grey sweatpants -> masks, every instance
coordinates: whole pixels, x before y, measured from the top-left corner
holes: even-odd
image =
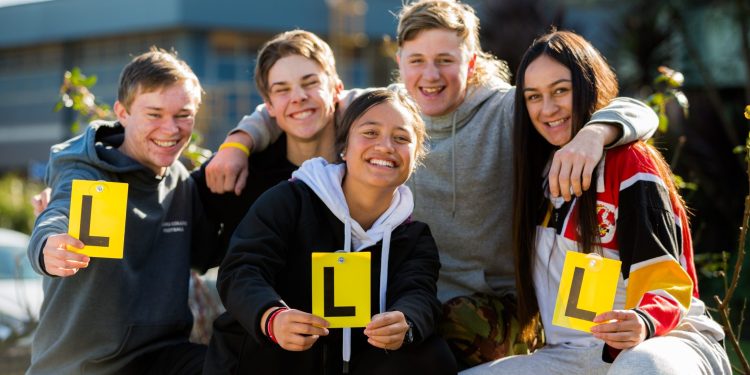
[[[461,372],[462,375],[500,375],[504,374],[535,375],[571,374],[608,375],[669,375],[673,374],[690,375],[732,375],[731,369],[726,352],[722,346],[711,338],[693,330],[689,326],[673,330],[669,334],[649,339],[631,349],[622,351],[612,364],[602,362],[603,343],[587,348],[578,348],[561,345],[548,345],[529,355],[512,356],[477,366]]]

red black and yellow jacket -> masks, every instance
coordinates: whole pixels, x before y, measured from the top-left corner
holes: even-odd
[[[698,298],[697,278],[693,260],[693,251],[686,212],[670,195],[665,182],[660,175],[650,151],[641,142],[608,150],[598,170],[597,193],[597,222],[603,256],[622,261],[620,278],[614,309],[634,309],[643,319],[649,330],[649,337],[667,334],[689,316],[719,339],[723,336],[720,327],[705,315],[705,307]],[[589,342],[596,339],[585,333],[578,334],[559,327],[550,327],[551,312],[554,308],[555,299],[550,299],[550,290],[544,288],[544,284],[558,285],[561,271],[560,249],[577,250],[579,237],[577,231],[578,206],[575,199],[570,202],[556,201],[552,211],[540,214],[540,225],[537,232],[537,257],[534,270],[535,286],[546,331],[551,328],[553,341],[567,342],[573,337],[572,341]]]

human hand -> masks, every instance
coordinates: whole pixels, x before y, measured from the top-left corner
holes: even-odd
[[[325,319],[299,310],[291,309],[280,312],[272,322],[273,326],[272,329],[277,342],[283,349],[291,351],[303,351],[309,349],[317,340],[321,336],[326,336],[329,332],[327,328],[329,324]]]
[[[45,245],[42,251],[43,255],[45,271],[51,275],[63,277],[71,276],[77,273],[79,269],[88,267],[90,259],[88,256],[67,250],[67,245],[80,249],[84,247],[84,243],[67,234],[56,234],[48,237]]]
[[[206,176],[206,183],[211,192],[218,194],[222,193],[233,192],[239,196],[245,187],[248,174],[248,155],[238,148],[232,147],[225,147],[224,149],[218,150],[207,165],[205,170]],[[252,138],[247,134],[243,132],[235,132],[227,137],[223,143],[234,142],[244,144],[248,149],[252,149]]]
[[[591,186],[591,174],[602,157],[605,142],[614,131],[610,125],[596,124],[587,126],[580,130],[574,138],[563,147],[554,153],[548,176],[550,193],[552,197],[562,196],[565,201],[570,201],[572,194],[579,196]]]
[[[368,337],[368,343],[378,348],[393,350],[399,349],[403,344],[405,335],[409,328],[403,313],[399,311],[392,311],[374,315],[371,321],[365,328],[364,332]]]
[[[48,206],[50,200],[51,194],[51,188],[48,187],[32,197],[31,202],[33,209],[34,215],[37,216]]]
[[[594,319],[594,323],[602,323],[591,328],[594,337],[602,340],[608,345],[617,349],[627,349],[637,345],[645,340],[648,332],[644,322],[634,310],[613,310],[597,315]]]

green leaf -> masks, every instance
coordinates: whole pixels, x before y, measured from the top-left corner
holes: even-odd
[[[663,113],[658,113],[659,122],[658,127],[658,131],[661,133],[666,133],[668,129],[669,123],[668,117]]]
[[[750,105],[748,105],[745,107],[745,111],[744,114],[746,119],[750,120]]]
[[[97,80],[97,76],[95,75],[91,75],[83,80],[82,85],[88,88],[89,88],[96,84]]]
[[[65,107],[62,100],[61,100],[57,102],[53,110],[54,112],[58,112]]]

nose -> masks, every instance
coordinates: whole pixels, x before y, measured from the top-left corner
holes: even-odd
[[[377,143],[375,148],[379,151],[383,152],[388,153],[392,152],[394,149],[393,142],[391,138],[392,137],[381,137],[383,138],[379,139]]]
[[[308,96],[305,90],[300,86],[294,86],[292,89],[292,100],[296,102],[307,100]]]
[[[437,67],[435,63],[428,63],[430,64],[426,64],[426,66],[423,72],[423,77],[430,80],[435,80],[439,79],[440,74],[439,73],[439,68]]]
[[[179,119],[173,116],[168,118],[168,122],[167,120],[162,128],[162,130],[163,130],[171,134],[177,133],[181,130],[180,129]]]
[[[545,115],[551,115],[555,113],[558,109],[559,108],[555,100],[551,98],[546,97],[545,96],[543,100],[542,113]]]

